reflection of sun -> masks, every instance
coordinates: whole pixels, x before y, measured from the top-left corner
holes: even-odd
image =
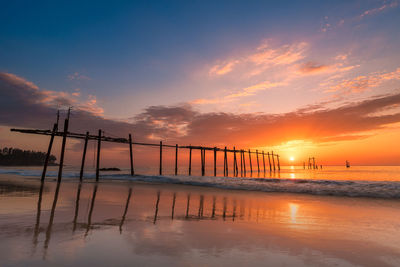
[[[292,156],[290,156],[289,160],[292,161],[294,161],[296,159]]]

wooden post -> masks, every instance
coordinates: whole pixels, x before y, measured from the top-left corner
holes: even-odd
[[[315,157],[313,157],[313,168],[316,169],[315,164]]]
[[[245,152],[246,151],[242,150],[243,164],[243,169],[245,178],[246,176],[246,171],[247,173],[246,168],[245,153]]]
[[[214,147],[214,176],[216,176],[217,172],[217,149],[218,148]]]
[[[267,151],[269,165],[270,173],[272,170],[272,169],[270,157],[270,153],[268,152]]]
[[[100,129],[99,128],[98,135],[98,140],[97,153],[96,170],[96,181],[99,181],[99,175],[100,157],[101,141],[102,130]]]
[[[162,141],[160,141],[160,155],[159,170],[159,175],[162,175]]]
[[[132,137],[130,133],[129,136],[129,141],[130,157],[130,162],[131,172],[131,176],[134,176],[134,171],[133,160],[133,156],[132,141]]]
[[[238,152],[240,156],[240,163],[241,177],[243,176],[243,163],[242,154],[242,150],[238,150]]]
[[[175,175],[179,174],[178,173],[178,144],[176,144],[175,163]]]
[[[84,148],[82,158],[80,173],[80,181],[82,181],[83,177],[84,168],[86,155],[87,150],[87,146],[89,137],[89,132],[86,132],[86,135],[84,144]]]
[[[251,154],[250,148],[248,151],[249,157],[249,161],[250,169],[251,175],[253,171],[252,167]]]
[[[205,155],[206,154],[205,151],[206,151],[203,147],[203,174],[202,174],[204,177],[205,173],[205,160],[206,162]]]
[[[256,152],[257,162],[258,174],[260,171],[259,160],[258,151],[257,149]]]
[[[264,151],[262,151],[263,161],[263,166],[264,174],[266,172],[265,167],[265,156]]]
[[[272,154],[273,168],[274,172],[276,170],[275,163],[274,154],[272,150]]]
[[[226,176],[227,178],[228,174],[228,168],[227,153],[227,147],[225,147],[224,152],[224,176]]]
[[[58,182],[60,182],[62,177],[62,173],[64,158],[66,144],[68,129],[69,120],[65,118],[64,125],[63,139],[62,142],[61,153],[59,167],[58,178]]]
[[[56,132],[58,127],[57,123],[56,122],[53,126],[53,128],[49,144],[48,149],[45,160],[42,174],[41,181],[43,182],[45,178],[48,164],[50,156],[51,156],[51,152],[54,139],[55,133]]]
[[[279,155],[278,154],[276,155],[277,159],[278,171],[280,171],[280,166]]]
[[[200,150],[201,154],[201,173],[203,177],[204,175],[204,158],[203,153],[203,149],[201,146]]]
[[[234,155],[233,160],[233,172],[234,176],[237,176],[238,174],[237,162],[236,155],[236,151],[235,147],[233,147],[233,151],[234,149],[233,154],[234,152],[233,157]]]
[[[189,152],[189,165],[188,174],[190,177],[191,173],[191,168],[192,154],[192,148],[190,145]]]

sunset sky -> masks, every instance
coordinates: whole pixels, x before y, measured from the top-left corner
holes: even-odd
[[[73,106],[70,131],[94,133],[100,128],[111,135],[125,137],[132,132],[136,141],[171,143],[249,148],[281,153],[283,164],[289,164],[289,158],[294,157],[294,164],[300,164],[310,156],[314,156],[323,164],[344,164],[346,158],[356,165],[400,164],[400,1],[152,1],[114,1],[8,1],[1,4],[0,16],[0,145],[45,151],[49,137],[31,136],[9,132],[11,127],[51,129],[57,110]],[[110,151],[104,160],[111,161],[127,151],[126,147],[105,146]],[[73,141],[68,144],[69,153],[81,154],[81,142]],[[80,162],[79,157],[71,157],[70,162]]]

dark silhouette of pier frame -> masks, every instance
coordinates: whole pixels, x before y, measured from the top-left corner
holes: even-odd
[[[268,157],[269,171],[280,171],[279,155],[277,154],[256,150],[254,151],[242,149],[229,149],[225,146],[224,148],[186,145],[172,145],[164,144],[161,140],[159,144],[153,143],[146,143],[134,141],[130,133],[127,138],[120,138],[104,136],[103,132],[100,128],[97,135],[92,135],[87,132],[85,134],[68,132],[69,116],[69,111],[68,116],[65,120],[63,131],[58,131],[58,122],[54,125],[53,130],[25,129],[11,129],[12,132],[50,136],[50,140],[46,157],[44,164],[41,180],[44,181],[48,164],[48,160],[51,153],[54,137],[62,137],[62,143],[61,152],[58,175],[58,181],[60,181],[62,176],[62,170],[64,163],[64,157],[67,138],[84,139],[84,144],[80,172],[80,181],[82,181],[83,177],[88,141],[93,140],[97,141],[96,174],[96,181],[99,180],[101,145],[102,142],[109,142],[125,144],[129,144],[130,160],[130,174],[134,176],[133,145],[147,146],[154,147],[159,147],[159,175],[163,174],[162,158],[163,154],[163,148],[175,148],[175,175],[178,175],[178,151],[181,149],[189,149],[189,159],[188,174],[191,175],[192,165],[192,150],[200,150],[201,154],[201,175],[205,176],[206,156],[206,151],[213,151],[214,160],[214,166],[213,174],[217,177],[217,152],[223,152],[224,156],[224,176],[228,176],[228,153],[233,153],[233,176],[239,176],[238,160],[236,154],[239,153],[240,157],[240,175],[246,177],[246,165],[245,154],[248,153],[250,170],[251,176],[253,172],[252,154],[256,154],[257,166],[257,172],[261,173],[259,155],[262,155],[263,165],[263,172],[266,173],[265,162],[265,153]],[[275,158],[277,162],[275,164]]]

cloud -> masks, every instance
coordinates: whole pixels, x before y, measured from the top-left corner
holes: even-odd
[[[245,147],[268,146],[275,145],[293,140],[301,140],[317,142],[330,142],[336,140],[353,140],[359,138],[365,138],[365,132],[382,129],[388,125],[400,122],[400,114],[397,109],[392,109],[400,104],[400,93],[367,99],[361,102],[346,104],[339,107],[328,109],[321,104],[313,107],[282,114],[266,114],[262,113],[244,114],[236,114],[221,112],[201,113],[194,110],[192,106],[188,104],[176,106],[152,106],[127,121],[119,121],[97,116],[95,112],[78,108],[73,110],[71,121],[71,131],[82,132],[89,131],[93,133],[100,129],[121,137],[125,136],[129,133],[133,133],[135,139],[142,141],[154,141],[157,137],[172,143],[190,144],[224,145],[229,144]],[[55,119],[56,107],[43,103],[43,92],[32,84],[14,75],[0,74],[0,125],[31,128],[50,128]],[[393,111],[387,113],[388,108]],[[385,78],[392,75],[384,75]]]
[[[330,66],[316,63],[311,61],[310,61],[300,65],[299,69],[301,73],[307,74],[311,74],[323,72],[329,70]]]
[[[79,72],[75,72],[72,74],[68,75],[68,79],[71,81],[76,80],[76,81],[87,80],[91,80],[91,78],[82,74],[78,73]]]
[[[391,72],[385,73],[373,73],[368,75],[364,75],[358,76],[354,78],[344,80],[337,84],[331,86],[326,92],[339,92],[342,94],[359,93],[367,90],[367,89],[381,85],[383,82],[393,80],[400,80],[400,68],[395,69],[397,70]]]
[[[382,6],[375,8],[367,10],[361,14],[361,15],[357,18],[362,19],[367,16],[374,15],[383,11],[387,9],[394,8],[398,6],[398,2],[396,1],[391,1],[393,2],[383,4]]]
[[[239,63],[239,60],[235,60],[224,64],[218,64],[212,67],[209,72],[210,75],[224,75],[232,71],[234,66]]]

